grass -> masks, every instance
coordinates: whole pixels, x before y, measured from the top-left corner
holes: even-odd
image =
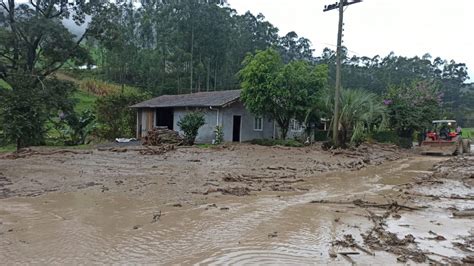
[[[15,151],[16,150],[16,146],[12,144],[11,145],[1,146],[0,147],[0,153],[11,152]]]
[[[470,138],[470,139],[474,138],[474,128],[463,128],[462,130],[462,134],[463,138]]]
[[[302,143],[295,140],[284,140],[276,139],[278,140],[268,139],[256,139],[249,142],[252,144],[266,146],[275,146],[277,145],[291,147],[303,147],[304,145]]]
[[[81,90],[77,90],[79,91],[76,91],[73,97],[75,99],[78,101],[76,106],[75,107],[75,111],[80,113],[81,112],[87,110],[92,110],[94,107],[95,102],[98,97],[90,93]]]

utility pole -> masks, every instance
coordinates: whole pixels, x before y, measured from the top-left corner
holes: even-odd
[[[354,4],[362,2],[362,0],[352,0],[350,3],[349,0],[342,0],[342,5],[341,2],[326,6],[323,11],[326,12],[331,10],[338,9],[339,11],[339,16],[338,35],[337,39],[336,66],[336,77],[335,100],[334,104],[333,127],[333,140],[335,147],[339,146],[339,109],[341,89],[341,82],[342,50],[343,24],[344,25],[343,19],[344,11],[344,7]]]

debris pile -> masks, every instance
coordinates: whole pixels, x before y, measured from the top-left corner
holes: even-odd
[[[26,158],[35,155],[43,155],[43,156],[59,154],[89,154],[93,153],[90,151],[70,150],[62,150],[44,151],[44,152],[33,150],[29,148],[24,148],[17,151],[11,153],[7,153],[7,154],[3,156],[0,156],[0,159],[13,159]]]
[[[167,144],[182,145],[183,143],[183,139],[179,134],[178,132],[171,130],[166,127],[157,127],[153,129],[148,131],[147,136],[144,137],[143,141],[143,145],[150,146],[159,146],[163,144]]]

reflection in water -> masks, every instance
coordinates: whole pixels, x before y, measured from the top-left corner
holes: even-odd
[[[244,197],[220,197],[209,200],[212,205],[176,207],[155,206],[152,201],[140,201],[109,194],[95,194],[91,192],[82,192],[63,194],[51,194],[36,198],[9,199],[0,201],[0,260],[4,262],[25,264],[34,262],[46,264],[96,263],[227,264],[309,264],[335,262],[327,255],[332,241],[350,233],[358,236],[360,232],[365,230],[371,225],[358,209],[348,207],[341,210],[331,205],[307,204],[312,200],[340,200],[360,198],[376,198],[381,193],[389,193],[394,185],[409,181],[411,177],[429,169],[434,160],[421,159],[417,161],[403,161],[349,173],[333,173],[308,181],[313,189],[304,193],[272,194]],[[360,255],[358,263],[394,262],[394,257],[385,254],[375,257]],[[163,214],[158,222],[152,223],[152,217],[160,209]]]

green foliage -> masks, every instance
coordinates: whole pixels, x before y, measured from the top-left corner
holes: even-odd
[[[385,101],[388,107],[390,126],[397,132],[398,136],[402,138],[411,139],[415,131],[420,131],[430,127],[433,120],[441,118],[442,109],[441,104],[441,96],[436,86],[429,82],[417,82],[409,86],[401,86],[397,87],[393,86],[390,88]],[[409,141],[405,141],[406,146],[412,147]]]
[[[343,147],[350,141],[353,144],[358,144],[365,140],[368,134],[381,129],[384,128],[387,122],[387,111],[385,106],[381,102],[378,96],[372,93],[362,90],[343,89],[341,92],[341,99],[340,97],[341,107],[339,118],[340,128],[341,132],[340,137],[340,142]],[[332,92],[329,89],[324,96],[325,102],[325,109],[327,114],[331,114],[334,107],[334,97]]]
[[[305,146],[301,142],[294,140],[286,140],[276,139],[278,140],[270,139],[257,139],[250,141],[251,144],[265,146],[275,146],[277,145],[291,147],[301,147]]]
[[[0,79],[0,90],[10,90],[12,89],[10,85],[5,81],[2,79]]]
[[[326,131],[316,130],[314,134],[314,137],[315,141],[325,141],[329,140],[328,133],[328,131]]]
[[[94,108],[95,104],[96,101],[98,97],[89,93],[79,90],[78,90],[73,94],[73,98],[76,103],[75,107],[74,108],[75,112],[76,112],[80,113]]]
[[[205,125],[205,121],[204,116],[205,115],[200,112],[192,112],[188,113],[182,118],[178,121],[178,125],[180,128],[184,133],[185,141],[187,145],[194,145],[195,140],[198,134],[198,129],[204,125]]]
[[[467,139],[471,139],[474,138],[474,128],[463,128],[462,131],[462,137]]]
[[[215,135],[215,143],[213,144],[219,145],[223,143],[224,141],[224,137],[223,126],[217,125],[214,131]]]
[[[3,139],[10,143],[15,143],[18,149],[25,146],[43,144],[44,140],[46,122],[56,116],[59,111],[70,112],[73,106],[73,101],[70,97],[74,88],[70,82],[61,81],[49,77],[68,61],[80,65],[91,61],[86,50],[79,44],[90,30],[86,30],[84,36],[75,36],[64,26],[63,21],[70,19],[78,25],[85,23],[85,17],[100,10],[105,4],[96,5],[96,2],[80,1],[71,2],[55,0],[49,1],[30,1],[29,5],[11,0],[7,3],[2,1],[0,5],[0,77],[3,81],[2,88],[8,83],[7,90],[0,88],[0,116]]]
[[[363,88],[379,95],[383,95],[387,94],[392,86],[398,87],[411,86],[412,83],[421,80],[427,80],[431,81],[439,87],[439,92],[443,94],[443,109],[450,114],[450,118],[454,118],[463,125],[474,111],[474,86],[471,84],[463,84],[468,80],[467,65],[438,57],[432,57],[429,53],[422,56],[407,57],[396,55],[393,52],[384,57],[377,55],[373,57],[361,56],[357,56],[347,57],[347,50],[344,49],[343,57],[342,76],[342,86],[348,88]],[[320,62],[330,65],[330,84],[335,85],[336,62],[336,54],[333,50],[326,48],[320,58]]]
[[[0,120],[4,142],[16,144],[18,148],[34,145],[40,145],[45,143],[46,123],[51,117],[56,117],[59,111],[70,112],[73,108],[74,102],[70,98],[75,88],[72,83],[53,79],[47,79],[39,83],[36,79],[25,76],[23,80],[15,79],[9,83],[14,85],[15,90],[0,90],[0,99],[2,103],[0,111]]]
[[[119,137],[131,137],[135,135],[136,127],[136,110],[130,108],[130,106],[146,99],[149,96],[145,94],[129,93],[116,93],[99,98],[96,100],[95,109],[98,124],[98,133],[100,137],[108,140],[112,140]]]
[[[56,127],[60,132],[65,145],[82,145],[86,143],[86,139],[93,130],[95,125],[95,115],[91,111],[87,110],[79,114],[74,112],[61,116],[59,122],[56,123]]]
[[[0,145],[0,153],[11,152],[15,151],[16,149],[15,145]]]
[[[242,89],[241,98],[247,108],[254,114],[269,114],[278,124],[280,128],[282,138],[285,139],[288,131],[290,120],[294,118],[300,121],[304,121],[307,115],[307,110],[316,104],[317,98],[317,92],[326,86],[327,73],[325,64],[314,67],[303,61],[294,61],[286,65],[283,62],[278,52],[272,49],[267,50],[258,52],[254,55],[248,55],[245,60],[243,69],[239,73]]]
[[[262,14],[255,16],[249,12],[241,15],[217,1],[171,0],[145,3],[138,10],[125,2],[119,2],[94,21],[93,27],[99,29],[96,38],[100,41],[91,45],[99,66],[104,72],[107,79],[119,83],[124,83],[149,89],[154,95],[187,93],[192,91],[235,89],[240,86],[235,74],[241,69],[241,63],[247,53],[253,53],[257,50],[264,50],[270,47],[274,47],[281,52],[286,62],[299,59],[313,61],[311,45],[308,39],[299,37],[294,31],[280,38],[276,27],[269,23]]]
[[[399,138],[398,134],[394,131],[388,130],[383,130],[385,131],[372,132],[370,136],[373,139],[378,142],[383,143],[388,143],[399,144]]]

